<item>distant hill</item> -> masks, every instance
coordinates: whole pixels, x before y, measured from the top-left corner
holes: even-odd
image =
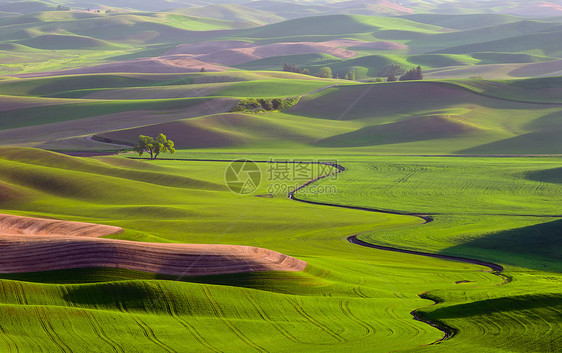
[[[237,4],[221,4],[202,7],[196,7],[184,9],[178,9],[176,12],[192,16],[211,18],[231,21],[246,22],[262,25],[272,23],[281,22],[285,20],[285,18],[274,13]]]
[[[330,67],[336,76],[342,77],[353,71],[357,80],[380,77],[388,65],[399,65],[403,71],[419,65],[427,74],[426,78],[466,78],[477,76],[488,78],[532,77],[557,74],[560,70],[557,63],[562,57],[562,18],[526,19],[512,15],[492,14],[465,14],[457,15],[413,14],[397,17],[380,17],[346,14],[334,14],[284,20],[274,12],[284,8],[288,11],[294,4],[265,1],[252,2],[178,8],[172,12],[147,12],[120,10],[116,12],[76,11],[48,11],[0,16],[0,74],[15,74],[78,69],[75,73],[86,72],[80,68],[100,65],[118,67],[145,65],[173,61],[187,63],[183,69],[194,70],[198,66],[217,69],[216,65],[252,70],[282,70],[284,63],[299,65],[314,74],[324,66]],[[352,5],[370,5],[362,0],[326,5],[320,8],[347,8]],[[303,13],[315,13],[320,5],[299,5]],[[224,43],[238,43],[243,46],[220,48]],[[387,2],[379,2],[377,6],[397,7]],[[210,51],[204,48],[214,46],[218,49]],[[156,72],[170,72],[159,68]],[[141,72],[154,72],[152,68]]]
[[[38,12],[43,11],[50,11],[56,9],[56,5],[43,1],[0,1],[0,12],[3,12],[17,14],[26,14]]]
[[[165,74],[98,74],[11,79],[0,81],[0,101],[7,112],[0,121],[3,127],[0,136],[3,143],[30,143],[56,149],[70,149],[74,146],[97,148],[100,143],[84,139],[84,135],[91,134],[118,143],[133,143],[140,134],[155,134],[163,130],[182,148],[242,148],[248,145],[263,147],[342,149],[382,153],[475,154],[507,154],[562,153],[562,142],[559,137],[562,132],[562,81],[560,77],[499,81],[474,79],[464,80],[363,84],[321,79],[291,73],[234,71],[232,72]],[[241,97],[290,97],[304,94],[295,106],[282,112],[256,114],[251,112],[229,112]]]

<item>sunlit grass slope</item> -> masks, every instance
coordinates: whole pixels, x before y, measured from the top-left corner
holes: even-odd
[[[462,68],[485,65],[537,63],[551,75],[559,70],[548,70],[548,66],[540,63],[554,61],[562,56],[557,39],[560,35],[560,20],[556,18],[533,20],[504,15],[422,15],[398,17],[380,17],[348,14],[314,16],[283,21],[280,16],[271,15],[281,22],[259,26],[256,19],[262,14],[263,21],[267,22],[268,12],[257,9],[245,19],[243,12],[252,10],[236,4],[204,7],[203,11],[216,18],[195,17],[184,14],[201,10],[197,8],[168,12],[117,12],[109,13],[48,11],[0,18],[0,52],[2,64],[0,74],[13,74],[60,70],[118,61],[161,56],[179,44],[220,40],[239,40],[261,44],[288,42],[319,42],[337,39],[352,39],[367,42],[386,42],[390,47],[350,47],[358,54],[351,59],[330,61],[320,60],[312,55],[283,57],[278,55],[239,65],[240,68],[255,70],[279,70],[286,61],[308,67],[314,72],[322,66],[329,66],[338,73],[344,74],[351,70],[357,70],[357,78],[378,77],[385,66],[393,63],[406,67],[421,65],[426,70],[448,67]],[[518,75],[501,67],[492,68],[489,76],[507,78]],[[474,75],[460,71],[455,76],[466,78]]]
[[[446,83],[440,82],[421,82],[347,86],[331,88],[303,98],[299,104],[290,110],[290,114],[328,121],[325,128],[317,134],[316,146],[370,149],[379,153],[411,153],[414,149],[418,153],[507,154],[562,153],[562,146],[555,136],[561,127],[558,117],[562,106],[558,97],[559,83],[557,78],[536,80],[504,82],[478,80]],[[350,124],[357,126],[356,130],[343,134],[332,135],[333,128]]]
[[[5,113],[0,120],[0,126],[3,144],[23,143],[27,142],[38,143],[110,131],[163,123],[230,111],[240,99],[249,97],[264,98],[290,98],[323,88],[337,81],[289,73],[269,72],[230,72],[226,73],[163,74],[130,74],[74,75],[55,77],[22,79],[13,78],[0,82],[0,97]],[[69,148],[79,149],[84,147],[81,141]]]
[[[335,180],[320,180],[322,187],[338,186],[338,193],[330,195],[309,193],[306,189],[298,193],[298,197],[313,201],[366,207],[408,213],[430,214],[434,221],[425,225],[363,233],[358,238],[375,244],[492,261],[506,266],[505,274],[510,282],[491,290],[466,281],[456,289],[430,292],[427,296],[445,303],[424,311],[428,315],[458,330],[454,338],[430,349],[446,351],[474,349],[480,351],[519,352],[523,351],[554,352],[559,348],[561,328],[558,318],[562,309],[560,241],[561,230],[560,195],[560,158],[519,158],[419,157],[344,157],[339,161],[348,169]],[[471,289],[467,296],[466,287]]]
[[[561,84],[558,77],[517,80],[454,80],[366,84],[341,80],[324,79],[291,73],[267,71],[221,73],[72,75],[61,77],[10,79],[0,81],[0,100],[5,104],[6,114],[1,119],[2,143],[39,143],[95,134],[119,142],[134,143],[139,134],[167,133],[182,148],[272,148],[282,146],[293,149],[304,146],[326,150],[342,149],[359,152],[396,153],[459,154],[562,154],[560,139]],[[252,112],[227,114],[241,98],[288,98],[302,96],[297,105],[282,112],[256,114]],[[72,141],[67,144],[57,148],[72,149]],[[11,133],[10,129],[28,127]],[[73,149],[80,148],[84,145],[80,142]],[[46,125],[41,129],[35,127],[40,124]],[[194,138],[192,131],[199,131]]]
[[[0,200],[4,212],[113,224],[126,228],[119,238],[132,240],[255,245],[280,251],[305,260],[309,265],[303,273],[262,273],[172,281],[168,278],[130,271],[104,269],[84,269],[35,274],[7,275],[1,282],[2,311],[12,319],[3,325],[2,344],[6,350],[32,351],[39,349],[105,350],[112,346],[122,350],[178,351],[196,349],[200,351],[277,351],[280,346],[293,350],[316,351],[390,351],[399,339],[401,348],[413,348],[439,339],[443,333],[426,324],[412,319],[409,311],[429,304],[416,295],[427,290],[459,288],[455,281],[471,280],[483,288],[495,288],[501,279],[483,271],[484,267],[358,247],[344,240],[347,235],[370,230],[420,225],[421,220],[416,218],[302,204],[287,199],[283,192],[268,198],[233,194],[224,186],[223,175],[227,163],[211,162],[159,161],[153,162],[111,157],[80,159],[32,149],[1,149],[0,154],[1,187],[16,196],[10,200]],[[267,166],[262,166],[264,179],[257,194],[268,193]]]
[[[85,12],[48,11],[0,18],[0,40],[2,60],[1,73],[8,74],[66,69],[118,60],[161,55],[178,44],[195,41],[208,40],[222,36],[226,31],[256,26],[239,20],[238,22],[188,16],[178,13],[156,12],[119,12],[107,13]]]

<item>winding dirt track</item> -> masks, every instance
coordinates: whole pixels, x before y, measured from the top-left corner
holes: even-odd
[[[271,250],[248,246],[193,244],[150,243],[98,238],[101,236],[119,233],[122,229],[117,227],[85,223],[6,215],[0,215],[0,273],[14,273],[44,271],[77,268],[110,267],[179,276],[197,276],[262,271],[301,271],[307,266],[306,262]]]
[[[377,245],[365,242],[357,238],[358,235],[353,235],[346,238],[350,243],[380,250],[397,252],[448,260],[474,264],[491,268],[491,273],[503,279],[503,284],[509,283],[510,279],[502,274],[503,266],[493,263],[474,259],[438,254]],[[405,213],[362,207],[358,207],[303,200],[296,197],[295,193],[313,183],[328,177],[345,171],[344,167],[335,163],[320,163],[334,167],[337,170],[332,173],[320,176],[305,183],[289,193],[288,197],[293,200],[305,203],[319,205],[328,206],[390,214],[414,216],[423,219],[425,224],[433,221],[432,216],[415,213]],[[419,309],[415,309],[410,313],[415,320],[425,323],[443,332],[443,337],[431,343],[434,344],[451,338],[455,333],[454,329],[439,322],[435,322],[424,318],[419,314]],[[418,295],[420,298],[433,301],[433,305],[438,305],[437,301],[428,296],[429,291]]]

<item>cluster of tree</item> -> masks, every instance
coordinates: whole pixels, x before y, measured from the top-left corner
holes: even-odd
[[[320,78],[333,78],[333,76],[332,69],[329,67],[323,67],[317,72],[316,76]]]
[[[165,134],[161,133],[155,138],[143,135],[139,135],[139,139],[138,144],[134,147],[134,151],[138,153],[140,157],[145,153],[150,154],[150,159],[154,160],[162,153],[168,153],[172,154],[175,153],[174,142],[168,139]]]
[[[416,66],[418,67],[410,70],[405,73],[400,77],[400,81],[411,80],[422,80],[423,78],[423,74],[422,70],[420,66]]]
[[[422,80],[423,78],[423,74],[422,70],[420,66],[416,67],[418,68],[414,68],[402,74],[399,79],[394,73],[392,73],[388,76],[387,77],[387,81],[390,82],[396,81],[401,80],[399,81],[414,80]]]
[[[357,75],[357,71],[356,69],[352,69],[343,75],[342,78],[349,80],[356,80]]]
[[[97,13],[101,13],[101,10],[100,9],[94,10],[89,9],[91,8],[87,8],[87,11],[90,12],[92,11]],[[110,13],[117,12],[119,12],[114,10],[108,9],[103,12],[107,14]],[[70,8],[67,9],[70,10]]]
[[[405,73],[407,71],[402,67],[398,65],[392,64],[391,65],[387,65],[377,76],[382,77],[388,77],[395,76],[393,77],[399,76]]]
[[[282,71],[291,72],[303,74],[310,74],[310,70],[306,68],[300,68],[298,67],[294,64],[285,63]]]
[[[344,73],[338,73],[334,75],[333,70],[329,67],[321,67],[318,71],[314,76],[322,78],[341,78],[349,80],[355,80],[358,72],[354,69]],[[297,65],[288,63],[284,63],[283,71],[311,75],[310,69],[298,67]]]
[[[58,5],[56,9],[56,11],[70,11],[71,9],[70,7],[61,5]]]
[[[256,112],[270,111],[283,110],[289,108],[294,105],[298,102],[298,98],[290,98],[286,99],[276,98],[261,98],[257,99],[253,98],[246,98],[240,100],[236,106],[230,111],[235,112],[243,112],[247,111]]]

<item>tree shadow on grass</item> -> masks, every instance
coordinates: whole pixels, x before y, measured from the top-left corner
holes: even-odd
[[[480,256],[503,263],[538,270],[558,272],[562,272],[562,219],[530,226],[503,231],[469,241],[450,248],[444,249],[441,253],[449,255]]]

